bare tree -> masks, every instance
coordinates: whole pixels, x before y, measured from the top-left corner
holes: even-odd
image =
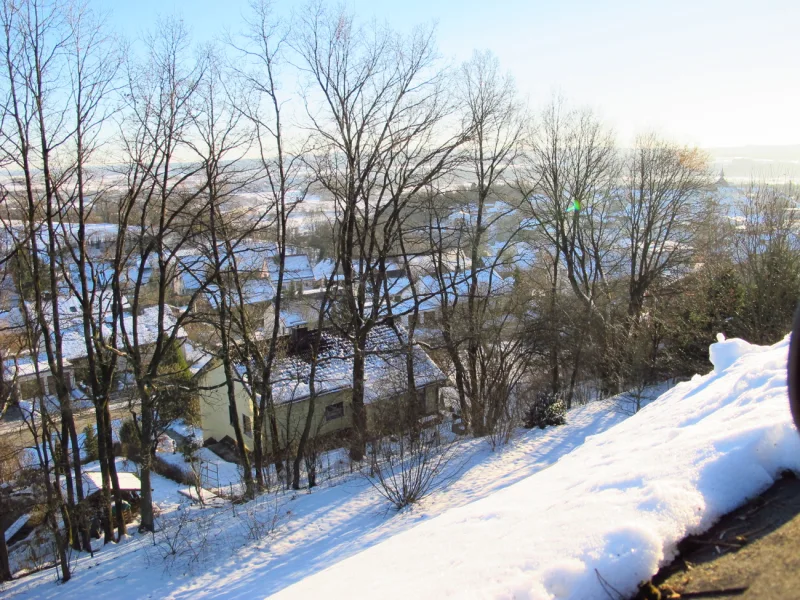
[[[628,283],[628,313],[634,323],[641,316],[646,295],[653,292],[656,284],[666,276],[678,276],[689,266],[692,259],[697,220],[709,182],[707,157],[697,149],[682,148],[648,135],[638,138],[635,148],[628,157],[624,178],[624,205],[622,217],[622,227],[626,248],[626,262],[629,270]]]
[[[364,403],[364,371],[367,334],[379,321],[387,259],[396,245],[398,223],[408,202],[434,180],[449,161],[454,149],[463,142],[463,135],[448,136],[442,128],[453,109],[445,94],[443,73],[437,66],[433,35],[430,30],[418,29],[406,39],[383,27],[359,27],[346,11],[328,12],[319,5],[312,5],[304,16],[296,47],[310,84],[304,100],[315,144],[306,163],[320,187],[336,201],[335,247],[342,274],[339,325],[354,343],[352,398],[355,428],[350,456],[359,461],[365,452],[366,414]]]
[[[593,321],[608,322],[612,282],[619,260],[617,250],[619,227],[613,196],[618,174],[617,157],[612,137],[590,111],[569,109],[561,99],[555,99],[542,113],[538,127],[531,139],[521,175],[521,188],[527,197],[526,210],[533,218],[538,235],[547,247],[542,256],[550,256],[548,268],[550,281],[548,321],[552,326],[549,333],[551,388],[554,395],[561,392],[563,376],[560,371],[566,349],[562,345],[564,316],[559,298],[567,284],[583,307],[577,330],[578,345],[572,351],[567,402],[570,406],[578,370]]]
[[[238,107],[242,99],[233,80],[228,76],[214,50],[208,52],[208,64],[197,91],[199,102],[194,119],[198,141],[190,144],[202,162],[205,193],[207,197],[208,218],[205,225],[208,232],[206,253],[210,267],[214,274],[213,307],[215,314],[215,326],[220,339],[219,354],[224,369],[229,406],[232,414],[238,414],[235,391],[234,363],[236,343],[230,338],[241,334],[234,327],[234,310],[242,310],[246,302],[240,281],[239,267],[236,254],[243,244],[246,237],[258,228],[264,213],[260,210],[254,215],[231,209],[228,201],[255,179],[253,171],[242,166],[241,160],[253,144],[253,133]],[[247,498],[252,498],[255,492],[252,471],[238,415],[233,425],[242,465]]]
[[[78,518],[77,506],[84,498],[79,449],[70,393],[71,381],[63,346],[66,325],[59,310],[61,254],[65,251],[59,228],[66,215],[58,196],[68,175],[59,166],[60,160],[75,150],[71,146],[76,137],[76,129],[62,98],[71,91],[63,73],[78,74],[68,58],[77,33],[70,20],[66,4],[32,0],[19,3],[5,2],[2,7],[3,51],[7,76],[4,82],[6,91],[1,144],[4,164],[13,164],[24,173],[23,193],[24,231],[19,238],[16,255],[31,274],[30,289],[31,304],[23,308],[36,321],[49,371],[48,381],[52,381],[60,412],[60,450],[67,495],[65,514],[74,513],[65,522],[69,539],[77,549],[90,547],[85,519]]]
[[[148,56],[142,65],[128,64],[121,137],[125,166],[125,192],[119,202],[119,233],[115,260],[132,268],[136,276],[128,283],[123,273],[115,272],[113,281],[114,301],[119,316],[124,312],[126,291],[130,302],[130,318],[120,318],[120,336],[128,370],[135,381],[136,401],[131,407],[140,411],[137,428],[142,448],[141,529],[152,531],[153,517],[150,476],[157,437],[170,422],[164,403],[172,401],[184,391],[179,374],[168,364],[192,315],[192,308],[216,275],[215,269],[205,269],[201,257],[192,254],[192,242],[207,212],[205,165],[196,161],[190,163],[191,149],[187,142],[193,134],[196,94],[207,65],[201,55],[196,62],[188,59],[188,35],[182,23],[167,19],[148,39]],[[167,303],[177,279],[185,275],[196,278],[199,285],[191,293],[186,306],[174,311]],[[152,283],[146,284],[145,273],[152,271]]]
[[[97,198],[103,195],[102,183],[89,166],[103,146],[101,132],[113,110],[110,96],[115,90],[117,72],[121,61],[120,53],[101,26],[98,18],[84,7],[75,6],[67,16],[71,37],[67,55],[70,77],[73,135],[70,145],[74,156],[64,167],[64,185],[56,192],[62,217],[59,230],[63,243],[61,269],[66,289],[77,301],[81,310],[81,325],[86,354],[86,367],[84,374],[93,399],[99,441],[98,452],[102,481],[102,517],[105,541],[113,541],[111,514],[111,491],[113,487],[116,502],[117,522],[120,537],[126,529],[122,513],[122,500],[114,462],[109,401],[115,379],[118,356],[116,346],[118,319],[113,319],[111,280],[106,274],[111,264],[110,257],[91,252],[86,226],[94,212]]]
[[[246,362],[252,359],[260,372],[252,374],[260,384],[253,400],[254,434],[254,459],[259,487],[263,487],[265,424],[270,428],[271,452],[278,470],[282,468],[281,453],[274,402],[272,395],[273,370],[279,350],[279,340],[281,328],[281,309],[285,295],[285,277],[289,218],[292,213],[305,198],[309,182],[302,177],[303,147],[292,150],[285,131],[284,105],[278,79],[289,32],[285,24],[275,18],[268,0],[254,0],[246,23],[247,27],[241,39],[230,42],[245,65],[235,69],[251,90],[252,101],[240,108],[255,128],[263,179],[266,189],[266,204],[274,211],[269,223],[269,233],[275,244],[276,277],[272,281],[274,291],[273,310],[270,323],[266,324],[268,338],[265,346],[256,342],[254,328],[246,326],[244,311],[240,310],[243,337],[246,350]]]
[[[457,473],[458,469],[451,464],[456,444],[443,424],[436,422],[425,428],[420,428],[417,421],[416,396],[406,394],[400,394],[382,404],[376,419],[376,429],[368,446],[368,466],[361,470],[376,490],[398,510],[421,500],[447,483],[451,474]]]
[[[40,480],[44,489],[44,522],[53,537],[56,563],[61,567],[61,582],[68,582],[72,575],[68,559],[70,536],[75,535],[74,512],[63,496],[65,487],[69,491],[69,466],[68,455],[63,452],[63,427],[60,435],[57,421],[51,413],[52,401],[45,395],[47,371],[43,371],[39,360],[42,337],[38,322],[33,312],[24,305],[21,315],[22,322],[19,333],[25,338],[23,347],[30,352],[27,360],[33,368],[33,384],[35,392],[28,403],[20,407],[22,420],[32,438],[35,457],[40,473]],[[15,359],[11,368],[15,375],[20,369],[20,364],[26,362],[24,358],[19,360]],[[66,473],[67,485],[62,486],[62,477]],[[58,521],[60,517],[63,523],[63,531]]]
[[[763,183],[751,182],[744,191],[743,196],[734,208],[737,213],[729,231],[735,264],[744,288],[743,308],[738,323],[744,336],[753,343],[773,343],[781,338],[791,326],[793,311],[800,293],[800,280],[798,276],[798,266],[800,259],[800,242],[797,231],[797,191],[792,187]]]
[[[443,344],[453,368],[462,416],[474,435],[483,436],[492,429],[509,395],[499,372],[517,371],[517,360],[522,358],[519,314],[513,309],[512,284],[500,276],[496,269],[512,253],[526,222],[518,219],[522,196],[509,184],[515,181],[515,164],[521,155],[526,119],[512,79],[501,73],[497,59],[489,53],[475,53],[471,60],[463,65],[458,78],[463,130],[469,138],[463,149],[461,169],[472,186],[449,194],[430,195],[428,206],[428,240],[432,255],[434,285],[432,290],[439,306]],[[495,251],[486,256],[490,242]]]

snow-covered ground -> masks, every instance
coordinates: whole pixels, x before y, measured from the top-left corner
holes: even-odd
[[[659,566],[673,557],[677,542],[687,535],[707,530],[719,517],[769,486],[784,468],[800,469],[800,439],[791,421],[786,394],[786,362],[788,339],[772,347],[755,347],[740,340],[728,340],[711,346],[712,373],[677,386],[618,427],[590,438],[552,467],[469,505],[451,511],[283,590],[279,598],[308,598],[324,594],[334,597],[420,598],[425,597],[606,598],[601,577],[623,594],[633,594],[639,581],[649,578]]]
[[[3,592],[8,597],[108,598],[175,597],[283,597],[428,598],[451,597],[606,598],[597,574],[626,594],[673,555],[676,543],[685,535],[706,529],[721,515],[766,488],[783,468],[800,469],[800,438],[793,429],[787,403],[785,373],[787,340],[766,349],[733,340],[712,346],[713,372],[676,386],[629,419],[617,401],[596,402],[571,411],[567,426],[525,432],[494,454],[483,440],[461,443],[456,461],[464,467],[449,485],[412,508],[394,513],[366,480],[355,478],[295,494],[287,493],[243,507],[180,508],[174,484],[154,481],[164,516],[166,538],[186,514],[206,541],[202,553],[191,549],[163,569],[163,544],[154,547],[152,537],[133,534],[123,543],[77,561],[74,578],[67,585],[54,585],[52,572],[36,574],[10,584]],[[269,538],[251,534],[254,514],[266,522],[277,516],[277,528]]]
[[[193,467],[185,458],[181,452],[158,452],[157,456],[166,462],[176,466],[189,476],[196,470],[199,474],[203,487],[215,493],[226,493],[231,489],[237,492],[241,486],[242,474],[238,465],[224,460],[207,448],[201,447],[194,451],[193,455],[199,462]],[[200,466],[205,463],[205,467]]]

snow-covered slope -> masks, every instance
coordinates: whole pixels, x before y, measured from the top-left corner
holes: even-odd
[[[716,371],[675,387],[632,418],[626,410],[632,406],[624,397],[590,403],[570,411],[567,426],[519,432],[509,445],[494,453],[484,440],[461,440],[452,467],[461,467],[448,486],[409,509],[395,513],[364,478],[355,475],[326,482],[309,492],[268,495],[247,505],[183,509],[178,484],[154,476],[155,497],[165,525],[179,522],[182,512],[195,516],[183,531],[190,541],[207,540],[200,561],[192,552],[178,557],[167,568],[151,536],[132,533],[123,543],[106,545],[92,557],[81,554],[73,563],[73,580],[59,586],[51,569],[0,586],[0,596],[57,600],[165,598],[325,597],[370,598],[507,597],[605,599],[595,569],[616,588],[628,592],[666,560],[682,536],[708,527],[717,517],[768,485],[782,468],[799,468],[800,442],[791,425],[785,386],[786,341],[765,349],[732,339],[710,349]],[[251,510],[269,517],[275,510],[282,517],[274,534],[257,542],[249,540],[246,515]],[[167,539],[175,529],[167,527],[154,541]]]
[[[800,439],[791,422],[786,390],[787,339],[771,347],[757,347],[738,340],[723,341],[710,347],[714,371],[675,387],[634,416],[611,429],[593,437],[551,467],[465,506],[454,508],[280,591],[277,598],[347,597],[352,598],[606,598],[600,577],[624,594],[634,592],[639,581],[649,577],[673,555],[677,542],[684,536],[707,529],[719,517],[770,485],[783,468],[800,469]]]

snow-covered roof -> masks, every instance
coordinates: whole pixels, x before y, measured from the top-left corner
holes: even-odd
[[[64,295],[57,299],[58,316],[60,327],[65,330],[74,327],[83,326],[83,312],[80,299],[74,295]],[[2,315],[5,326],[9,328],[24,328],[26,323],[25,314],[26,312],[30,323],[36,322],[36,312],[34,304],[29,301],[4,311]],[[92,311],[94,319],[98,322],[110,323],[112,318],[112,297],[110,293],[97,293],[94,298],[89,300],[92,304]],[[53,310],[51,302],[43,302],[42,309],[46,321],[51,327],[53,323]],[[127,298],[123,296],[122,301],[123,311],[129,310],[129,304]]]
[[[371,330],[367,340],[367,355],[365,361],[365,402],[370,402],[402,393],[407,387],[405,343],[405,331],[399,327],[400,336],[388,325],[379,325]],[[319,354],[315,380],[316,394],[325,394],[352,387],[353,359],[353,346],[349,341],[331,332],[324,332],[323,347]],[[273,396],[277,402],[292,402],[308,397],[310,393],[309,382],[311,364],[308,356],[292,355],[278,362],[276,381],[273,385]],[[413,353],[415,383],[418,388],[446,379],[442,372],[419,346],[414,346]]]
[[[244,283],[242,287],[242,293],[245,304],[254,304],[271,301],[275,296],[275,291],[272,285],[268,280],[262,279],[251,279]]]
[[[152,306],[144,309],[137,319],[137,342],[139,346],[144,346],[155,343],[161,330],[168,336],[178,321],[168,307],[164,310],[163,321],[159,323],[159,306]],[[134,316],[129,314],[124,317],[124,325],[129,336],[133,334],[133,324]],[[186,338],[186,333],[182,328],[178,328],[177,337],[181,339]]]
[[[3,364],[4,374],[4,380],[10,381],[35,375],[37,371],[41,373],[49,372],[49,363],[45,354],[40,354],[35,362],[31,356],[25,356],[6,359]],[[71,364],[67,359],[63,363],[65,368],[69,368]]]
[[[231,269],[235,266],[237,271],[242,272],[262,272],[267,268],[272,258],[277,252],[277,245],[273,242],[266,242],[258,240],[245,239],[238,242],[232,250],[232,255],[227,254],[225,250],[221,248],[222,264],[222,269]]]
[[[285,256],[283,282],[300,281],[310,281],[315,279],[314,271],[312,269],[307,255],[303,254],[298,254],[294,255],[289,255]],[[273,282],[277,282],[279,273],[279,267],[276,256],[269,264],[269,277]]]
[[[462,249],[458,249],[442,251],[442,256],[435,260],[431,255],[425,254],[414,256],[409,259],[409,265],[412,272],[416,277],[435,274],[438,266],[443,270],[452,271],[458,271],[471,268],[471,260]]]
[[[102,489],[102,474],[98,471],[83,471],[84,492],[86,496],[90,495]],[[141,482],[135,474],[127,472],[118,472],[117,475],[120,491],[141,491]]]
[[[31,514],[23,514],[13,523],[7,528],[4,535],[5,537],[5,541],[7,542],[27,523],[31,516]]]
[[[199,347],[194,346],[191,342],[188,341],[183,345],[184,355],[189,366],[190,371],[194,376],[213,359],[213,354],[210,353]]]
[[[177,321],[171,310],[165,310],[161,325],[158,319],[158,306],[153,306],[144,309],[137,318],[137,343],[141,347],[156,343],[160,331],[165,331],[168,336]],[[69,367],[75,361],[87,357],[83,328],[79,325],[65,327],[62,331],[62,354],[65,367]],[[10,377],[15,374],[19,377],[36,373],[32,357],[23,355],[15,358],[9,358],[4,361],[5,376]],[[134,330],[134,316],[126,313],[121,320],[118,335],[117,347],[123,350],[122,330],[123,326],[126,333],[132,338]],[[38,364],[40,372],[50,371],[45,353],[41,353],[38,358]],[[111,325],[108,321],[103,323],[102,330],[107,339],[111,337]],[[178,328],[177,339],[185,339],[187,335],[183,328]],[[40,342],[40,349],[45,346]]]
[[[320,261],[315,265],[313,271],[315,280],[319,281],[324,280],[329,278],[333,272],[336,262],[332,259],[327,258]],[[392,259],[385,260],[385,272],[392,274],[397,274],[388,277],[401,277],[405,276],[405,270],[402,263],[398,260]],[[375,271],[379,268],[377,261],[365,264],[359,259],[353,259],[352,264],[354,275],[357,279],[361,270],[368,271]],[[338,281],[343,278],[341,264],[334,279]]]
[[[307,324],[307,320],[301,312],[290,310],[281,310],[281,314],[280,317],[283,324],[286,328],[292,328]]]
[[[333,259],[327,258],[321,260],[314,266],[313,271],[314,279],[318,281],[323,280],[327,280],[333,272],[336,263]],[[337,279],[341,278],[341,275],[337,275]]]
[[[441,285],[439,278],[428,275],[419,278],[416,284],[417,299],[420,303],[419,312],[425,312],[440,307],[442,292],[447,292],[449,302],[453,302],[455,298],[466,296],[469,292],[472,274],[472,270],[467,270],[457,273],[443,273]],[[508,293],[512,290],[514,283],[513,279],[509,277],[504,278],[491,268],[484,268],[477,272],[478,293],[485,296],[489,294],[496,295]],[[414,305],[414,300],[411,292],[404,292],[399,302],[391,298],[393,315],[402,315],[412,312]],[[409,290],[407,285],[403,290]]]
[[[179,282],[179,292],[185,294],[191,293],[201,288],[207,281],[207,276],[209,269],[209,260],[195,250],[187,249],[180,249],[176,254],[176,277]]]
[[[117,225],[104,223],[84,223],[84,231],[88,244],[108,242],[114,242],[120,233]],[[55,235],[56,243],[59,248],[76,247],[79,231],[79,223],[61,222],[55,226]],[[15,240],[20,240],[26,237],[28,226],[26,222],[17,220],[10,220],[0,234],[0,240],[8,247],[12,246]],[[42,250],[46,248],[49,236],[46,221],[38,224],[36,231],[36,238],[37,244]]]
[[[242,298],[245,304],[249,305],[272,301],[275,296],[275,291],[269,280],[258,278],[251,278],[242,283]],[[219,287],[216,285],[210,285],[206,290],[205,295],[209,303],[214,309],[218,309],[220,301],[219,293]],[[233,291],[227,290],[230,298],[233,303],[238,304],[239,300],[238,296],[234,296]]]

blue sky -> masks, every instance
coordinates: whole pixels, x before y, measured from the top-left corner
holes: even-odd
[[[558,92],[573,104],[591,106],[615,129],[622,143],[628,143],[638,131],[656,131],[677,141],[709,147],[755,144],[800,144],[800,0],[638,0],[515,0],[492,2],[485,0],[351,0],[345,4],[364,18],[376,18],[404,31],[419,23],[436,22],[441,53],[454,61],[466,60],[475,48],[492,50],[515,78],[519,88],[535,109]],[[109,24],[126,36],[134,37],[151,25],[158,15],[181,14],[197,41],[212,39],[228,28],[236,30],[249,0],[89,0],[92,6],[109,14]],[[276,1],[277,11],[287,14],[302,8],[303,2]]]

